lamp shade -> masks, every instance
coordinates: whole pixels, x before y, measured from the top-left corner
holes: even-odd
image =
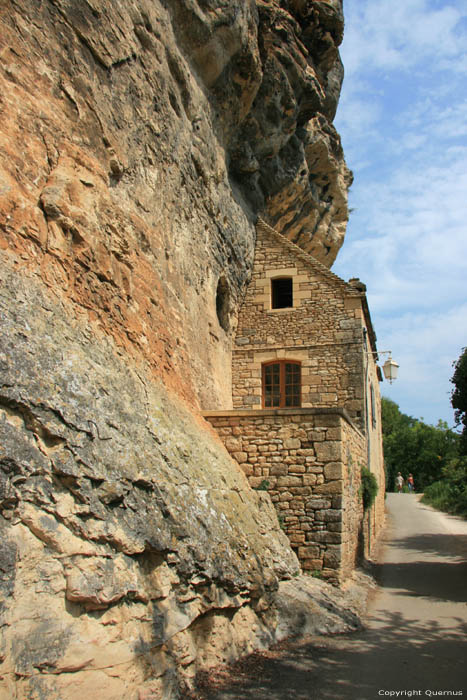
[[[386,361],[383,366],[383,370],[385,378],[391,383],[396,379],[399,367],[398,363],[394,361],[390,356]]]

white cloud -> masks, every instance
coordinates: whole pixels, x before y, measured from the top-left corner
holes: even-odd
[[[400,364],[399,379],[391,387],[383,384],[383,393],[399,403],[402,411],[434,423],[440,418],[453,425],[453,412],[450,402],[451,385],[450,380],[453,373],[452,363],[456,361],[466,343],[465,331],[467,315],[467,302],[458,307],[452,308],[435,315],[419,314],[415,311],[381,324],[380,330],[384,335],[385,345],[388,344],[393,353],[393,358]]]
[[[399,403],[402,411],[435,422],[440,416],[452,423],[452,411],[449,401],[452,365],[467,342],[467,127],[466,72],[467,4],[462,0],[406,0],[402,4],[387,0],[345,0],[346,32],[343,54],[346,78],[336,122],[355,181],[350,194],[350,206],[354,208],[344,246],[332,270],[345,279],[357,275],[367,284],[369,303],[380,349],[390,348],[401,365],[401,378],[393,386],[383,385],[384,390]]]
[[[461,20],[467,16],[467,10],[462,0],[453,0],[440,9],[431,0],[406,0],[397,4],[390,0],[348,0],[345,6],[346,22],[346,30],[342,52],[345,67],[348,75],[364,70],[400,70],[409,71],[418,62],[427,58],[432,58],[435,51],[438,59],[449,59],[458,54],[462,56],[464,51],[466,31]],[[436,69],[439,64],[427,65],[427,70]]]

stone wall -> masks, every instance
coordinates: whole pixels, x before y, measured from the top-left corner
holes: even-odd
[[[381,409],[381,394],[379,388],[379,379],[375,371],[374,363],[369,363],[368,370],[366,394],[368,419],[366,432],[368,443],[366,464],[375,477],[378,484],[378,492],[374,503],[367,513],[367,519],[365,540],[368,547],[366,554],[371,555],[373,551],[375,542],[384,524],[385,502],[385,477],[382,434]]]
[[[350,286],[270,228],[260,222],[257,227],[256,251],[252,278],[240,311],[233,354],[233,408],[259,408],[261,404],[261,364],[276,359],[293,359],[302,362],[302,406],[344,407],[352,418],[358,421],[362,420],[363,384],[363,355],[362,351],[364,320],[362,309],[362,294]],[[271,279],[279,276],[292,276],[294,307],[285,309],[271,309]]]
[[[365,464],[366,450],[364,437],[341,409],[292,409],[210,412],[204,414],[214,427],[233,458],[239,463],[253,488],[267,490],[275,506],[279,520],[305,571],[315,572],[332,581],[344,580],[355,567],[362,516],[362,508],[359,494],[360,478],[360,467]]]

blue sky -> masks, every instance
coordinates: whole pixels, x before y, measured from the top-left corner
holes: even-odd
[[[440,417],[451,426],[455,423],[450,402],[452,365],[467,344],[467,0],[344,0],[346,27],[341,52],[346,74],[335,124],[342,138],[346,159],[355,177],[349,198],[351,213],[345,242],[332,269],[342,278],[359,277],[367,286],[369,303],[380,350],[392,350],[393,358],[400,364],[399,379],[391,385],[385,381],[381,387],[383,395],[397,402],[401,411],[435,425]]]

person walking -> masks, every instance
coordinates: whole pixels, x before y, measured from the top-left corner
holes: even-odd
[[[414,490],[414,479],[412,474],[409,474],[407,481],[409,491],[411,494]]]
[[[404,480],[401,474],[401,472],[398,472],[396,479],[396,483],[397,491],[398,493],[402,493],[403,486],[404,484]]]

